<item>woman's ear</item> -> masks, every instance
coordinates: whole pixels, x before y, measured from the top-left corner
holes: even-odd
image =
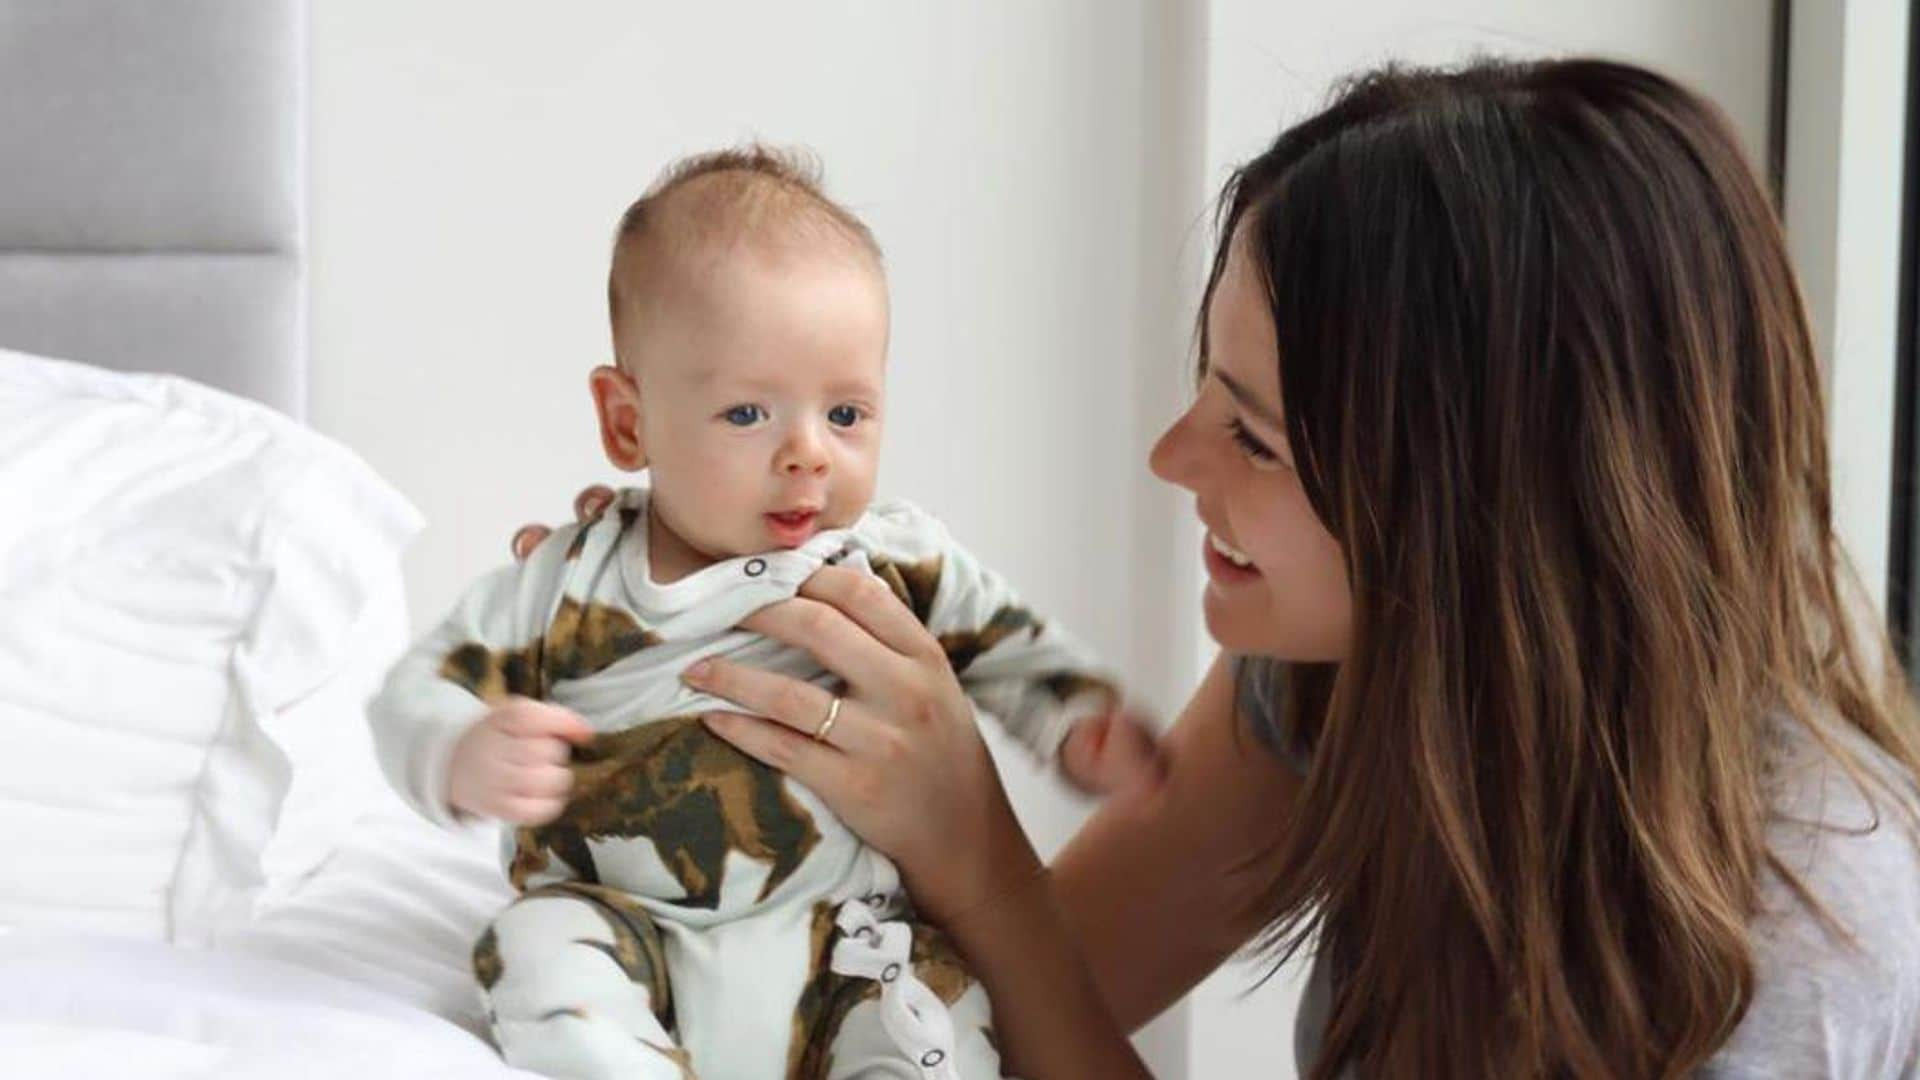
[[[647,464],[640,406],[640,392],[635,380],[617,366],[601,365],[592,370],[590,377],[590,387],[598,416],[603,447],[610,462],[621,470],[636,471],[646,468]]]

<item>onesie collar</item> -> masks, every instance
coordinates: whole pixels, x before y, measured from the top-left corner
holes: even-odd
[[[666,640],[694,638],[725,632],[762,607],[795,596],[802,583],[825,564],[846,552],[859,525],[822,531],[795,548],[781,549],[719,561],[668,584],[658,583],[651,577],[647,517],[651,492],[643,487],[623,492],[622,509],[631,509],[620,543],[619,569],[635,614],[646,628]]]

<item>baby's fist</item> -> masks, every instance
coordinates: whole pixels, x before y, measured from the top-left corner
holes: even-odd
[[[1157,786],[1165,776],[1165,766],[1153,731],[1140,717],[1118,710],[1078,720],[1060,749],[1060,768],[1067,779],[1085,793],[1101,796],[1133,795],[1146,792]]]
[[[492,706],[456,743],[449,766],[447,801],[458,811],[520,825],[541,825],[556,819],[564,809],[572,783],[569,746],[591,740],[594,732],[579,716],[563,708],[523,698],[509,698]]]

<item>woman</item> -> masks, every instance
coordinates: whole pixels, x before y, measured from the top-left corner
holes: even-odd
[[[941,650],[887,591],[849,571],[823,570],[795,601],[759,613],[754,628],[811,649],[850,685],[829,743],[811,739],[831,703],[826,691],[763,672],[717,664],[702,685],[764,718],[714,716],[715,731],[803,782],[899,866],[987,983],[1008,1061],[1029,1078],[1144,1075],[1123,1038],[1250,941],[1282,957],[1314,939],[1317,975],[1297,1047],[1312,1076],[1887,1076],[1920,1074],[1920,797],[1914,712],[1878,627],[1849,618],[1831,523],[1820,374],[1776,219],[1720,115],[1671,81],[1616,63],[1568,61],[1380,72],[1350,84],[1327,110],[1286,132],[1230,182],[1201,326],[1198,398],[1153,450],[1153,471],[1193,492],[1209,534],[1206,625],[1226,652],[1167,736],[1168,779],[1152,797],[1104,806],[1045,874],[1014,819]]]

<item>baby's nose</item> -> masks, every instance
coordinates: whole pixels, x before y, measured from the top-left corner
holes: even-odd
[[[827,471],[829,459],[824,447],[818,439],[804,435],[800,435],[785,441],[777,465],[778,469],[788,475],[822,474]]]

